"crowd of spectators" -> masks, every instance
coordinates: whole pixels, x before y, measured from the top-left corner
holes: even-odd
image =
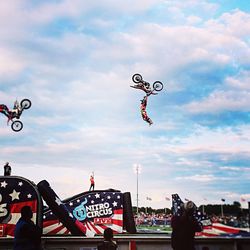
[[[156,214],[154,213],[150,214],[142,212],[141,212],[136,215],[135,214],[135,219],[136,225],[146,225],[150,226],[159,225],[170,225],[172,215],[170,214],[162,214],[164,213]]]
[[[170,214],[161,213],[157,214],[153,213],[150,214],[148,213],[141,212],[136,215],[135,216],[135,222],[137,226],[141,225],[150,226],[159,225],[170,226],[172,215]],[[219,216],[214,214],[210,216],[207,217],[211,220],[212,223],[220,223],[228,226],[240,228],[249,228],[249,220],[248,216],[243,216],[239,217],[232,215]]]
[[[243,216],[239,217],[231,215],[220,216],[212,215],[210,218],[212,223],[219,223],[233,227],[242,228],[248,228],[249,226],[249,221],[248,216]]]

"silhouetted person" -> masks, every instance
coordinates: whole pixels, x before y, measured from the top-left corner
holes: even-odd
[[[94,192],[95,183],[94,179],[94,175],[91,175],[90,178],[90,185],[91,183],[89,191],[91,191],[91,188]]]
[[[111,228],[106,228],[104,232],[104,241],[102,243],[98,244],[98,245],[97,249],[100,250],[115,250],[117,249],[117,245],[116,242],[113,241],[113,232]]]
[[[40,250],[41,248],[41,229],[37,226],[34,223],[31,219],[33,215],[33,213],[30,207],[28,206],[24,206],[21,210],[21,217],[18,221],[15,228],[14,237],[14,250]]]
[[[171,242],[172,248],[175,250],[195,250],[194,242],[195,232],[200,232],[202,229],[201,225],[198,222],[194,217],[194,212],[196,208],[193,202],[192,201],[188,201],[188,202],[184,204],[183,209],[182,215],[180,216],[173,216],[171,222],[172,229]]]
[[[6,162],[5,166],[4,164],[4,176],[10,176],[11,174],[11,165],[10,167],[9,162]]]

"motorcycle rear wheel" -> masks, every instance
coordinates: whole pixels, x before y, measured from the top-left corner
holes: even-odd
[[[18,121],[14,121],[11,125],[12,130],[16,132],[17,132],[21,131],[23,127],[23,123],[21,121],[17,120]]]
[[[159,81],[157,81],[153,83],[153,88],[154,90],[159,92],[160,91],[163,89],[163,83]]]

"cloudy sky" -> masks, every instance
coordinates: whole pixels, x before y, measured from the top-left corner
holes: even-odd
[[[197,204],[220,203],[223,197],[228,204],[243,198],[249,200],[250,162],[250,8],[249,0],[135,0],[104,0],[100,1],[76,0],[13,0],[0,2],[0,102],[11,108],[16,99],[30,98],[33,107],[23,113],[21,120],[25,125],[20,133],[13,132],[6,124],[6,117],[0,116],[0,165],[9,161],[13,169],[13,175],[23,176],[37,183],[46,178],[62,199],[89,189],[89,175],[94,171],[97,189],[115,188],[132,194],[132,202],[136,206],[136,175],[133,167],[138,164],[142,167],[139,176],[139,205],[157,208],[171,205],[164,199],[177,192],[181,197],[194,200]],[[147,111],[154,123],[151,127],[141,119],[139,107],[144,92],[130,88],[133,73],[139,73],[150,83],[160,79],[164,84],[164,89],[156,96],[149,96]],[[151,197],[153,201],[147,201],[145,197]]]

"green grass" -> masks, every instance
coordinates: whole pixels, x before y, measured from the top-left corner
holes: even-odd
[[[139,230],[151,231],[155,231],[157,234],[157,232],[161,233],[159,232],[166,233],[171,233],[172,231],[172,230],[170,226],[156,225],[151,226],[147,225],[138,225],[136,228]]]

